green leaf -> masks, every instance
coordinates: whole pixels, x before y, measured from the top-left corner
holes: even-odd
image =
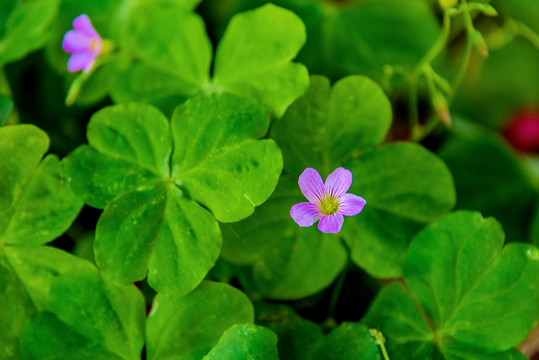
[[[387,64],[401,66],[407,69],[414,67],[423,57],[435,42],[440,32],[440,27],[436,18],[426,2],[421,0],[412,0],[404,2],[399,0],[367,0],[359,2],[351,2],[339,7],[332,12],[324,29],[325,39],[325,54],[330,64],[345,73],[360,73],[380,79],[383,74],[383,66]]]
[[[213,80],[215,88],[257,99],[271,111],[280,118],[286,109],[296,98],[304,93],[308,86],[308,71],[302,64],[291,62],[305,42],[306,38],[304,26],[300,18],[290,11],[271,4],[267,4],[261,7],[235,15],[231,20],[217,48],[215,59],[215,68]]]
[[[536,85],[539,81],[539,72],[534,71],[539,60],[539,51],[526,40],[518,38],[497,49],[495,44],[490,45],[488,61],[482,61],[481,70],[476,76],[464,76],[462,83],[455,95],[455,99],[451,105],[452,114],[457,112],[465,115],[475,122],[485,124],[490,128],[505,128],[513,116],[518,116],[520,111],[534,108],[529,105],[534,103],[539,97],[539,89]],[[508,7],[521,1],[517,0],[509,2],[500,1],[494,6],[501,11],[503,7]],[[504,42],[509,40],[511,35],[505,32],[502,27],[494,31],[504,31],[498,41]],[[526,6],[524,11],[533,18],[533,10],[531,6]],[[538,26],[535,32],[539,32],[539,23],[535,20],[528,25]],[[523,0],[532,3],[535,8],[539,11],[539,4],[533,1]],[[505,16],[505,12],[499,11]]]
[[[451,174],[443,162],[436,156],[419,145],[410,143],[394,143],[368,152],[348,163],[345,167],[351,170],[355,178],[349,191],[366,199],[367,203],[361,214],[351,219],[343,228],[344,237],[349,244],[353,261],[375,277],[388,278],[402,276],[402,268],[410,240],[425,224],[443,215],[453,207],[455,202],[454,186]]]
[[[62,275],[95,269],[89,262],[80,259],[64,251],[48,246],[42,246],[20,247],[10,246],[5,249],[6,260],[14,271],[30,297],[32,302],[38,311],[52,311],[50,303],[50,293],[51,285],[57,277]]]
[[[2,310],[0,312],[0,326],[2,330],[2,336],[0,336],[0,359],[10,359],[19,360],[18,341],[28,316],[30,316],[35,310],[22,285],[16,275],[10,267],[5,261],[4,254],[0,254],[0,305]]]
[[[169,173],[169,159],[172,145],[168,121],[162,114],[153,107],[136,104],[128,104],[105,108],[93,115],[87,129],[87,135],[89,144],[101,153],[119,158],[128,162],[134,163],[153,172],[159,177],[167,177]]]
[[[150,188],[162,181],[155,173],[137,164],[122,159],[118,156],[111,156],[105,155],[86,145],[82,145],[69,154],[63,161],[65,170],[73,190],[86,204],[93,207],[102,209],[118,195],[139,189]]]
[[[256,323],[264,326],[270,329],[277,334],[279,340],[277,344],[280,360],[310,359],[314,349],[313,345],[323,337],[321,328],[315,324],[298,316],[290,307],[280,304],[255,303]]]
[[[169,293],[184,294],[196,287],[215,263],[221,246],[221,239],[217,223],[210,213],[186,197],[173,185],[168,186],[162,185],[148,190],[128,193],[116,199],[107,206],[97,225],[97,232],[95,244],[95,255],[99,267],[115,280],[126,283],[144,279],[149,267],[148,280],[151,286],[157,290]]]
[[[8,18],[5,31],[0,41],[0,64],[6,64],[18,60],[41,46],[47,38],[47,29],[55,17],[59,4],[59,0],[32,0],[23,2],[17,5]]]
[[[94,269],[59,276],[52,284],[50,298],[54,315],[43,313],[33,318],[25,328],[21,341],[21,353],[25,354],[24,359],[44,358],[61,359],[62,355],[74,350],[81,351],[80,355],[82,359],[90,358],[89,355],[98,356],[108,359],[139,359],[143,347],[144,317],[144,300],[142,295],[133,285],[127,286],[114,285],[104,278]],[[47,338],[47,345],[44,349],[39,344],[43,342],[43,338]]]
[[[33,125],[15,125],[0,128],[0,154],[5,154],[0,162],[0,173],[2,174],[0,182],[0,238],[2,243],[14,245],[38,245],[51,241],[66,231],[80,211],[82,204],[74,195],[64,179],[62,170],[57,157],[49,155],[38,165],[40,159],[48,148],[49,140],[46,134]]]
[[[399,284],[394,284],[383,290],[371,307],[362,322],[381,329],[388,339],[390,358],[407,359],[403,354],[416,353],[418,358],[434,356],[445,359],[463,359],[462,354],[477,354],[478,359],[508,359],[517,356],[511,349],[523,340],[539,319],[539,292],[535,286],[539,278],[539,249],[529,244],[509,244],[502,250],[504,234],[500,224],[491,218],[483,219],[479,213],[460,211],[441,218],[420,232],[412,242],[406,262],[404,277],[410,293]]]
[[[218,343],[202,360],[230,360],[241,359],[262,360],[278,360],[279,358],[277,351],[277,336],[269,329],[251,324],[243,324],[239,325],[235,325],[225,331]]]
[[[22,360],[38,360],[46,358],[53,360],[67,359],[88,360],[96,359],[117,360],[125,359],[112,352],[104,348],[100,343],[96,343],[76,329],[63,322],[54,315],[50,313],[39,313],[30,320],[27,324],[20,342],[20,351]]]
[[[332,331],[315,345],[313,352],[316,356],[312,359],[321,360],[341,359],[358,360],[381,360],[380,351],[373,336],[370,333],[370,329],[365,325],[358,323],[344,322]]]
[[[499,12],[505,16],[521,21],[525,23],[531,27],[535,32],[539,32],[539,26],[537,23],[536,19],[539,18],[539,4],[532,0],[515,0],[508,2],[504,1],[494,0],[492,4]]]
[[[240,220],[250,215],[256,206],[264,202],[274,190],[282,168],[282,157],[279,149],[273,140],[253,140],[265,135],[270,120],[259,105],[245,98],[232,95],[222,94],[205,97],[192,98],[176,110],[172,117],[171,124],[175,144],[172,159],[172,176],[177,184],[192,198],[210,209],[218,221],[231,222]]]
[[[509,241],[527,241],[527,227],[533,208],[536,195],[536,191],[528,175],[528,171],[519,156],[498,136],[488,133],[483,133],[467,138],[453,138],[446,142],[439,152],[442,159],[446,162],[454,177],[457,194],[457,209],[476,209],[486,216],[496,217],[503,225]]]
[[[367,150],[379,143],[384,139],[391,123],[391,105],[379,85],[364,76],[349,76],[339,80],[331,90],[328,78],[317,76],[312,76],[309,90],[306,94],[294,102],[281,119],[276,122],[272,128],[271,135],[277,142],[283,151],[284,166],[290,173],[299,175],[305,168],[310,167],[316,168],[324,176],[328,175],[354,153]]]
[[[139,104],[124,104],[104,108],[93,115],[88,125],[87,132],[88,141],[92,148],[84,145],[78,148],[66,158],[66,171],[72,180],[72,185],[76,193],[83,198],[86,203],[95,207],[102,208],[117,195],[144,187],[152,186],[161,179],[168,177],[169,171],[169,160],[172,147],[172,142],[168,121],[158,110],[151,106]]]
[[[247,297],[238,290],[226,284],[208,282],[204,282],[196,289],[187,295],[180,297],[169,297],[159,294],[155,297],[152,308],[147,320],[146,333],[147,359],[152,360],[157,359],[198,360],[208,353],[218,342],[223,332],[233,325],[253,322],[253,308]]]
[[[11,99],[1,94],[0,95],[0,126],[4,125],[8,120],[13,110],[13,103]]]
[[[97,224],[94,251],[97,265],[114,280],[126,284],[134,281],[141,280],[146,276],[149,261],[162,224],[166,203],[166,187],[160,186],[155,188],[127,193],[115,199],[106,207]]]
[[[169,5],[167,4],[175,5],[182,8],[183,9],[188,10],[192,10],[196,8],[201,1],[202,0],[143,0],[150,4],[157,4],[158,6]]]
[[[261,106],[247,99],[231,95],[213,95],[205,97],[194,98],[182,105],[173,115],[171,133],[166,118],[152,106],[137,104],[121,105],[105,108],[93,116],[88,126],[88,138],[91,146],[82,146],[67,157],[66,166],[75,190],[92,206],[106,207],[97,224],[95,247],[96,263],[115,281],[127,283],[143,279],[148,271],[148,283],[158,291],[182,296],[195,288],[215,263],[221,246],[220,232],[213,216],[196,202],[208,207],[219,220],[233,221],[245,217],[273,191],[282,167],[281,152],[272,140],[254,140],[266,133],[269,121]],[[174,152],[170,160],[172,136],[174,140]]]
[[[141,63],[133,63],[121,72],[112,85],[110,94],[115,103],[142,102],[154,105],[168,115],[172,114],[177,105],[183,103],[186,99],[195,94],[185,94],[185,88],[177,78],[167,73]]]
[[[209,82],[209,76],[212,54],[212,47],[206,32],[203,19],[196,13],[184,10],[183,6],[173,2],[159,6],[155,6],[152,1],[147,4],[140,4],[131,10],[125,32],[125,44],[130,47],[131,51],[146,64],[175,77],[176,81],[181,84],[182,94],[189,94]]]
[[[311,295],[330,285],[344,267],[346,262],[346,251],[336,235],[320,233],[316,227],[302,229],[290,218],[290,209],[294,204],[305,201],[295,180],[282,176],[274,193],[267,202],[260,206],[252,216],[242,222],[231,224],[221,224],[224,239],[222,256],[235,264],[252,264],[240,279],[248,289],[268,297],[278,299],[295,299]]]
[[[49,139],[45,132],[32,125],[15,125],[0,128],[0,154],[9,155],[11,156],[3,156],[0,162],[0,197],[0,228],[3,232],[9,221],[9,215],[13,204],[20,195],[23,190],[23,185],[29,178],[48,148],[49,144]]]
[[[68,93],[67,97],[68,99],[72,89],[79,85],[79,88],[74,99],[76,105],[86,106],[90,106],[104,100],[111,90],[111,88],[124,79],[122,75],[118,78],[117,74],[120,72],[121,65],[121,61],[105,60],[110,55],[106,55],[101,58],[103,60],[96,62],[90,74],[82,72],[80,72],[74,80]],[[80,85],[75,83],[80,81]],[[65,103],[69,103],[67,99]]]
[[[60,162],[55,155],[48,155],[39,165],[32,177],[26,182],[24,191],[20,193],[13,207],[10,220],[2,235],[6,244],[15,245],[39,245],[47,243],[56,238],[66,231],[78,215],[83,205],[80,200],[76,198],[64,177]]]

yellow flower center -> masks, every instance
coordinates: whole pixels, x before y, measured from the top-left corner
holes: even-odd
[[[339,202],[338,198],[335,198],[330,196],[326,196],[326,197],[322,199],[319,205],[320,210],[323,214],[328,216],[337,213],[339,209]]]

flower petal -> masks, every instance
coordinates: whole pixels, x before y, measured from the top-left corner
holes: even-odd
[[[87,35],[78,31],[70,30],[64,36],[62,43],[62,47],[65,52],[71,53],[90,52],[92,48],[93,39]]]
[[[72,23],[74,29],[79,31],[95,39],[100,39],[100,37],[94,28],[89,18],[86,14],[81,14],[74,19]]]
[[[349,193],[340,196],[339,212],[346,216],[353,216],[359,214],[363,209],[366,203],[365,199],[359,196]]]
[[[335,197],[339,197],[347,192],[350,187],[352,183],[352,175],[351,171],[341,167],[339,167],[327,177],[325,184],[325,192]]]
[[[318,224],[318,228],[321,232],[326,233],[337,233],[341,230],[344,220],[343,215],[339,212],[329,216],[323,216],[320,220]]]
[[[306,168],[300,176],[298,182],[301,190],[304,196],[312,203],[318,203],[324,195],[324,184],[322,179],[319,173],[315,169],[311,168]]]
[[[291,208],[290,215],[299,226],[304,227],[312,226],[316,218],[320,218],[323,216],[320,212],[318,208],[315,204],[305,202],[301,203],[295,205]]]
[[[71,56],[68,61],[67,66],[69,72],[75,72],[81,70],[88,71],[91,67],[97,55],[94,53],[83,52],[85,53],[76,53]]]

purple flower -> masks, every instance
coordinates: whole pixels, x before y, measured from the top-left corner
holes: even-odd
[[[67,64],[67,67],[70,72],[75,72],[81,70],[88,72],[91,68],[95,60],[103,51],[103,41],[92,25],[89,18],[85,13],[76,17],[73,21],[73,30],[68,31],[64,36],[62,43],[63,50],[71,54]]]
[[[359,196],[350,193],[346,193],[352,184],[352,173],[348,170],[340,167],[328,176],[325,185],[319,173],[314,168],[308,168],[300,175],[298,183],[303,194],[309,201],[297,204],[291,208],[290,215],[299,226],[304,227],[308,227],[313,225],[316,219],[320,219],[318,224],[318,228],[321,232],[328,233],[337,233],[341,230],[344,220],[343,215],[352,216],[359,214],[362,210],[366,203],[366,200]]]

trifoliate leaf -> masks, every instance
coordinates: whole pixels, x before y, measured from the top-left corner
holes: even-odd
[[[33,125],[14,125],[0,128],[0,153],[2,157],[0,164],[0,217],[0,243],[15,245],[40,245],[51,241],[66,231],[80,211],[82,204],[74,195],[63,176],[63,171],[57,156],[49,155],[39,164],[41,158],[48,148],[49,140],[45,133]]]
[[[215,68],[213,81],[216,88],[224,91],[252,97],[267,107],[271,112],[280,117],[291,103],[307,89],[309,80],[307,70],[302,64],[291,62],[305,42],[305,28],[300,18],[290,11],[271,4],[267,4],[261,7],[235,15],[230,21],[226,30],[217,48],[215,59]]]
[[[224,331],[236,324],[252,323],[254,315],[251,303],[243,293],[229,285],[205,281],[192,292],[181,297],[170,297],[159,294],[154,299],[152,309],[147,319],[146,334],[147,358],[153,360],[173,358],[179,360],[198,360],[205,356],[218,342]]]
[[[181,94],[192,94],[204,84],[208,83],[212,56],[212,47],[202,19],[199,15],[191,11],[186,11],[184,7],[173,2],[157,6],[152,1],[145,4],[139,4],[131,10],[125,32],[125,43],[134,53],[136,57],[142,60],[145,64],[174,77],[181,89]]]
[[[380,80],[383,74],[383,65],[396,65],[406,69],[411,69],[421,60],[436,41],[440,32],[440,27],[434,14],[426,2],[419,0],[404,1],[394,0],[368,0],[359,2],[350,2],[336,8],[328,19],[323,30],[325,40],[323,44],[326,48],[323,54],[331,65],[342,72],[366,74]]]
[[[50,298],[53,313],[40,313],[31,319],[25,327],[20,344],[22,359],[60,359],[75,356],[81,359],[100,358],[107,359],[139,359],[144,342],[144,300],[142,295],[133,285],[125,286],[114,285],[100,275],[96,268],[62,275],[52,282]]]
[[[279,359],[284,360],[310,359],[314,349],[313,345],[323,337],[321,327],[310,321],[303,319],[295,313],[293,309],[285,305],[279,304],[259,303],[255,303],[256,323],[264,326],[270,329],[277,334],[279,340],[277,344],[278,345]]]
[[[221,247],[221,237],[215,217],[223,221],[236,221],[247,216],[271,194],[283,166],[280,151],[272,140],[255,140],[266,133],[269,121],[262,107],[249,99],[223,94],[191,99],[176,110],[170,127],[168,120],[152,106],[139,104],[121,105],[105,108],[93,116],[88,126],[89,146],[83,145],[67,157],[66,166],[75,190],[89,205],[105,208],[96,228],[95,252],[97,264],[115,281],[126,283],[144,279],[147,272],[150,285],[159,291],[179,295],[186,294],[197,286],[215,263]],[[213,214],[200,205],[208,208]]]
[[[419,145],[408,143],[394,143],[368,152],[344,165],[352,171],[354,178],[350,192],[362,196],[367,202],[361,214],[350,219],[343,227],[343,234],[350,247],[353,261],[372,275],[376,277],[386,278],[402,276],[402,268],[411,239],[424,225],[449,211],[455,204],[455,192],[451,174],[443,162],[436,156]]]
[[[241,324],[232,326],[224,332],[219,341],[202,360],[234,360],[239,359],[262,360],[278,360],[279,358],[277,351],[277,336],[270,330],[266,328],[252,324]]]
[[[529,217],[533,209],[536,193],[535,187],[521,158],[500,138],[492,134],[484,133],[468,138],[452,138],[443,145],[439,152],[442,159],[446,162],[454,177],[457,194],[457,209],[476,209],[486,216],[493,216],[501,222],[507,235],[508,241],[527,241],[527,228],[529,221]],[[511,211],[506,210],[510,207]]]
[[[368,327],[363,324],[358,323],[344,322],[333,330],[316,344],[313,353],[312,360],[350,359],[348,360],[382,360],[381,354],[378,346]]]
[[[284,166],[290,173],[298,175],[307,167],[313,167],[326,176],[339,166],[356,152],[368,150],[383,140],[391,123],[391,105],[379,85],[364,76],[348,76],[337,82],[331,90],[328,79],[320,76],[312,76],[309,91],[293,103],[282,118],[273,125],[270,135],[277,141],[283,152]]]
[[[42,46],[47,38],[47,29],[54,19],[59,5],[60,1],[56,0],[31,0],[16,5],[7,19],[5,31],[0,39],[0,64],[6,64],[18,60],[39,47]]]
[[[404,271],[404,278],[410,292],[406,291],[401,284],[393,284],[382,291],[363,320],[367,325],[381,329],[388,339],[389,354],[392,359],[410,358],[408,354],[416,354],[415,358],[461,359],[475,353],[477,359],[504,359],[521,358],[517,351],[511,349],[523,340],[539,319],[539,291],[535,285],[539,279],[539,251],[534,245],[513,243],[503,247],[504,234],[500,224],[492,218],[485,219],[478,213],[461,211],[446,216],[431,224],[417,235],[411,244]]]
[[[290,210],[293,205],[305,200],[295,180],[283,176],[271,198],[256,210],[252,216],[242,222],[221,225],[224,241],[222,256],[233,263],[251,265],[240,278],[251,291],[258,292],[270,298],[283,299],[295,299],[311,295],[330,285],[344,267],[346,262],[346,251],[337,236],[321,233],[316,227],[308,228],[301,228],[290,218]]]

